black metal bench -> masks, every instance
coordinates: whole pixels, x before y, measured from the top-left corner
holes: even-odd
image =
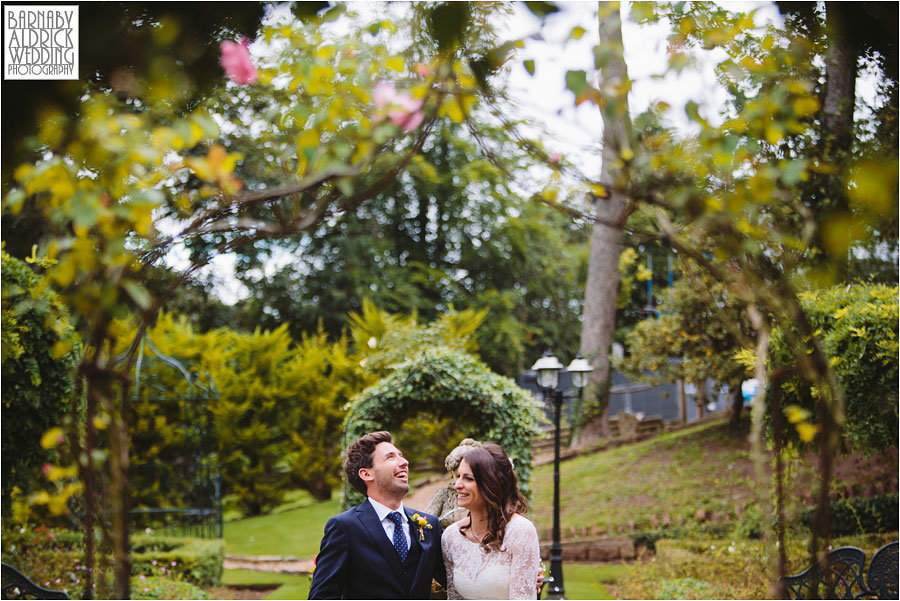
[[[2,563],[2,589],[0,589],[0,596],[3,599],[31,599],[66,600],[70,599],[69,595],[64,591],[52,590],[40,587],[14,568],[6,563]]]
[[[825,557],[826,569],[816,564],[800,574],[784,577],[781,581],[789,599],[898,599],[898,541],[884,546],[876,552],[869,563],[867,575],[864,570],[865,562],[865,553],[861,549],[850,546],[842,547],[829,552]]]

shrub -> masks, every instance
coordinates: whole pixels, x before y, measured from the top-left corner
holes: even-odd
[[[41,526],[35,527],[23,526],[14,528],[4,527],[2,534],[2,553],[3,561],[11,565],[40,586],[56,590],[67,590],[70,594],[79,593],[83,572],[83,536],[80,532],[52,529]]]
[[[898,372],[898,288],[881,285],[858,285],[837,287],[801,295],[801,304],[817,332],[845,394],[845,422],[842,434],[845,445],[850,451],[877,452],[898,446],[898,394],[897,390]],[[782,406],[798,405],[816,414],[814,406],[818,393],[801,377],[782,380]],[[772,367],[794,363],[781,331],[775,330],[772,337],[770,360]]]
[[[225,543],[220,539],[208,539],[135,535],[132,539],[132,572],[179,578],[200,586],[214,586],[220,583],[223,567]]]
[[[16,487],[26,493],[32,491],[41,478],[41,466],[56,461],[55,451],[44,449],[39,442],[46,431],[62,424],[75,396],[75,371],[80,351],[78,338],[69,320],[68,311],[53,291],[43,286],[40,279],[27,264],[12,257],[3,250],[2,257],[2,417],[2,509],[4,517],[10,515],[12,490]]]
[[[138,600],[147,599],[161,600],[200,599],[204,600],[210,598],[207,592],[198,586],[191,583],[154,576],[145,577],[140,576],[132,578],[132,590],[131,598]]]
[[[199,598],[199,586],[215,586],[221,581],[225,541],[177,537],[153,537],[145,535],[136,535],[131,538],[133,585],[134,598],[182,599]],[[85,567],[83,561],[84,538],[81,532],[49,529],[39,525],[35,528],[4,529],[2,539],[3,561],[9,563],[36,583],[47,588],[67,590],[70,595],[80,594]],[[106,582],[113,582],[110,574]]]
[[[898,530],[898,514],[900,514],[900,506],[897,493],[891,493],[867,498],[853,497],[836,501],[831,504],[831,536],[841,536],[874,533],[894,532]],[[815,512],[815,508],[804,511],[802,518],[804,524],[809,525]]]
[[[211,448],[221,469],[224,493],[232,496],[243,514],[258,515],[281,504],[285,490],[302,487],[318,499],[328,499],[339,480],[340,438],[334,434],[341,426],[347,401],[365,385],[357,361],[351,356],[346,339],[330,343],[322,332],[294,343],[285,326],[272,331],[243,333],[224,328],[202,334],[195,332],[187,320],[163,313],[147,335],[160,352],[174,357],[197,373],[202,383],[218,391],[218,398],[204,399],[202,410],[209,411]],[[141,388],[141,402],[133,403],[134,418],[131,422],[134,462],[148,466],[136,491],[137,506],[196,506],[190,479],[183,471],[180,478],[184,485],[173,488],[174,468],[195,452],[190,436],[196,436],[185,417],[192,409],[186,378],[171,368],[157,364],[145,370],[142,378],[164,383],[170,400],[149,402],[158,392],[149,387]],[[134,324],[117,323],[123,346],[134,335]]]

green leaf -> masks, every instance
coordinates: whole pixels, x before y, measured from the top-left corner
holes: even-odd
[[[550,15],[560,11],[559,7],[554,2],[538,1],[526,1],[525,4],[528,9],[536,16],[543,19]]]
[[[593,47],[594,61],[594,65],[596,69],[602,69],[606,66],[613,54],[611,49],[606,45],[597,45]]]
[[[459,42],[471,19],[471,8],[469,2],[444,2],[435,6],[430,12],[427,18],[427,30],[429,34],[437,43],[439,49],[443,51],[456,46]]]
[[[575,26],[570,32],[569,39],[579,39],[583,36],[586,31],[583,27],[579,26]]]
[[[291,11],[294,17],[300,21],[304,21],[317,16],[317,13],[329,7],[330,3],[325,1],[306,1],[302,2],[291,2]]]
[[[346,6],[342,3],[338,3],[328,9],[322,14],[321,18],[323,22],[328,22],[337,20],[338,18],[346,12]],[[296,4],[305,4],[301,2],[302,3],[293,3]]]
[[[533,76],[535,71],[535,63],[533,59],[528,59],[523,61],[523,65],[526,70],[529,74]]]
[[[122,282],[122,286],[128,294],[141,309],[145,310],[149,309],[152,303],[152,299],[146,289],[141,285],[135,282],[126,280]]]
[[[689,101],[685,106],[685,112],[687,116],[690,120],[695,122],[702,121],[702,119],[699,115],[698,108],[699,110],[699,105],[694,101]]]
[[[588,86],[585,71],[581,70],[567,70],[565,78],[566,84],[566,88],[572,91],[577,96],[586,90]]]
[[[73,195],[70,206],[71,214],[75,225],[86,228],[90,228],[96,223],[99,216],[99,210],[95,199],[86,197],[85,193]]]

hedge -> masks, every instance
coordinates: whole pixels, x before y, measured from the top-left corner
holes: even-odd
[[[898,288],[881,285],[855,285],[835,287],[801,295],[801,303],[822,344],[845,395],[845,422],[842,433],[845,449],[873,453],[897,447],[898,441],[898,316]],[[815,403],[818,392],[799,376],[781,381],[783,407],[798,405],[816,416]],[[770,360],[770,368],[794,363],[781,331],[775,330],[772,337]],[[797,438],[790,428],[786,435]]]
[[[214,586],[220,583],[222,574],[225,551],[225,541],[220,539],[209,539],[136,535],[132,539],[132,573],[157,573],[162,569],[164,575],[173,575],[200,586]]]
[[[84,400],[76,398],[75,373],[81,350],[81,344],[72,324],[67,309],[52,290],[44,286],[40,277],[24,262],[14,258],[2,251],[2,353],[2,439],[2,511],[5,518],[10,515],[12,494],[16,487],[24,493],[34,492],[46,483],[41,471],[43,464],[57,461],[57,451],[43,448],[40,443],[43,435],[50,429],[61,425],[72,408],[79,415]]]
[[[225,545],[224,540],[174,537],[162,537],[136,534],[131,538],[132,562],[132,588],[135,598],[177,599],[182,598],[202,598],[200,587],[217,586],[221,581]],[[81,532],[49,529],[42,526],[35,528],[4,529],[2,537],[3,561],[9,563],[40,585],[48,588],[68,591],[71,596],[80,595],[84,577],[84,538]],[[108,584],[112,582],[110,574]]]

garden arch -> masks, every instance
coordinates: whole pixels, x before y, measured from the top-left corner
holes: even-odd
[[[545,420],[538,401],[530,393],[516,385],[512,379],[494,373],[478,359],[464,352],[443,347],[425,350],[418,356],[395,367],[394,373],[360,393],[351,403],[344,425],[343,448],[359,437],[371,431],[396,429],[408,418],[426,410],[439,417],[458,419],[465,435],[479,440],[495,442],[503,447],[513,460],[522,491],[530,495],[529,481],[532,469],[531,439],[538,434],[538,425]],[[349,507],[362,501],[363,497],[348,484],[344,477],[344,507]]]

